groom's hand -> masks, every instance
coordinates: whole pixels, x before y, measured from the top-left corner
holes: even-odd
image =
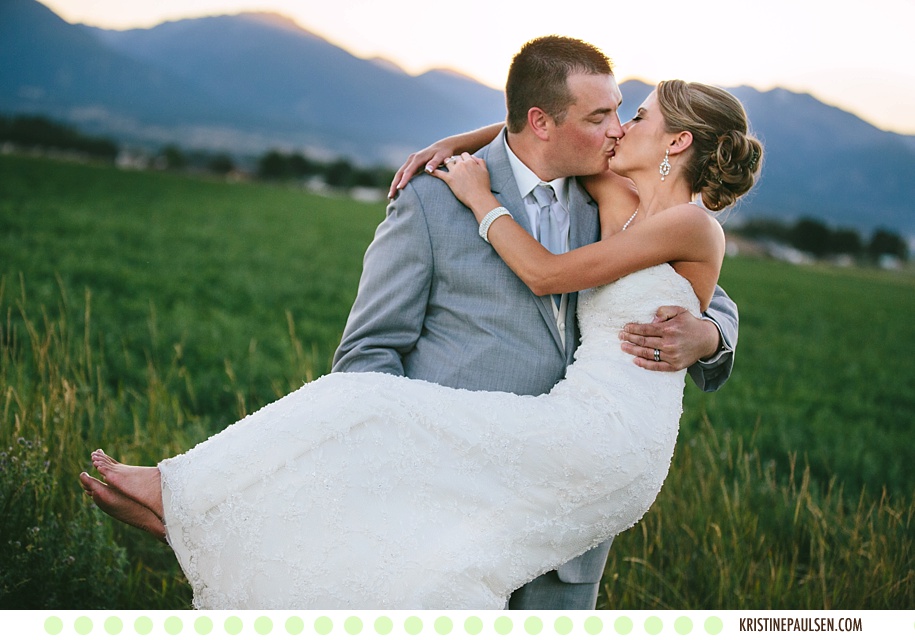
[[[699,360],[712,357],[719,350],[721,338],[718,328],[713,322],[698,318],[683,307],[675,306],[665,306],[659,308],[652,323],[646,324],[627,323],[620,335],[622,351],[635,356],[634,363],[648,370],[672,372],[687,368]]]

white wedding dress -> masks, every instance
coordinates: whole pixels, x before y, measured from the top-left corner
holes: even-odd
[[[167,537],[194,591],[194,605],[199,608],[316,609],[501,609],[513,590],[636,523],[655,500],[671,464],[681,411],[684,373],[655,373],[637,367],[619,347],[618,332],[627,321],[650,321],[660,304],[678,304],[698,314],[698,302],[689,284],[668,265],[660,265],[581,294],[578,311],[582,340],[565,378],[546,395],[534,397],[497,392],[463,391],[380,373],[343,373],[324,376],[231,426],[185,454],[160,462]]]

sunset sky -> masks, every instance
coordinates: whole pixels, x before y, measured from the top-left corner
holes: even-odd
[[[451,68],[501,89],[511,57],[526,40],[553,32],[580,38],[598,45],[613,59],[619,79],[638,78],[652,82],[675,77],[728,86],[747,84],[763,90],[778,86],[811,93],[819,99],[855,113],[882,128],[915,135],[915,46],[911,32],[915,19],[915,0],[824,1],[820,0],[770,0],[750,3],[742,0],[662,0],[615,2],[611,0],[563,0],[552,5],[534,0],[463,0],[429,3],[384,0],[40,0],[66,20],[115,29],[147,27],[169,20],[246,11],[272,11],[292,17],[298,24],[361,57],[384,57],[415,74],[433,68]]]

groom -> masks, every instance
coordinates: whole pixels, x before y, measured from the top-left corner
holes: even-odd
[[[386,215],[366,253],[358,293],[334,359],[334,371],[378,371],[422,379],[457,388],[504,391],[528,395],[545,394],[563,375],[577,345],[576,294],[536,297],[479,236],[475,217],[456,200],[444,181],[420,174],[389,204]],[[551,36],[528,42],[512,61],[506,89],[508,128],[478,154],[488,163],[493,194],[539,240],[538,215],[551,215],[557,245],[548,247],[555,252],[576,248],[599,239],[598,208],[574,177],[603,172],[616,139],[623,136],[617,111],[622,98],[607,57],[593,46],[570,38]],[[668,322],[631,326],[626,347],[647,368],[670,367],[670,360],[693,363],[703,356],[712,356],[715,362],[694,364],[689,371],[702,389],[714,390],[729,377],[737,335],[737,313],[734,305],[719,289],[706,322],[669,306],[663,309]],[[509,602],[510,609],[594,609],[599,583],[610,545],[609,541],[514,592]],[[551,185],[556,198],[542,214],[532,191],[543,182]],[[659,364],[654,356],[662,342],[668,352]]]

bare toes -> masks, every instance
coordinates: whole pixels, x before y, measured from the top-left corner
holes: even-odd
[[[92,460],[101,460],[106,462],[110,464],[116,464],[117,462],[116,460],[106,454],[101,448],[91,453]]]
[[[92,453],[91,456],[92,464],[103,476],[107,473],[112,471],[119,463],[115,460],[100,450]]]
[[[84,490],[88,495],[92,496],[94,492],[94,483],[102,484],[99,481],[92,477],[86,472],[82,472],[79,477],[80,483]]]
[[[83,472],[80,476],[80,482],[86,492],[103,512],[116,519],[145,531],[161,540],[165,541],[165,531],[164,526],[160,518],[150,510],[119,491],[118,489],[102,482]]]

